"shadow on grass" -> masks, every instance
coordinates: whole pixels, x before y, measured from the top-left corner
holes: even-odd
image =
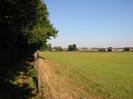
[[[30,86],[29,83],[26,83],[26,80],[19,84],[18,84],[16,80],[18,77],[22,77],[21,76],[22,71],[26,76],[29,69],[30,62],[33,61],[33,58],[24,58],[20,60],[16,60],[18,61],[14,63],[9,63],[11,62],[4,64],[6,63],[2,64],[4,63],[0,63],[0,99],[29,99],[31,97],[35,97],[36,95],[37,94],[32,92],[36,90]]]

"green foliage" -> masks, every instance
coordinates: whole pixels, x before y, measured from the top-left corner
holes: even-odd
[[[37,7],[37,13],[38,11],[37,15],[37,19],[35,25],[29,28],[28,26],[25,31],[26,31],[25,33],[25,37],[26,37],[28,41],[28,45],[32,46],[30,47],[38,48],[38,50],[41,46],[46,45],[47,39],[50,39],[51,35],[52,37],[56,37],[57,31],[50,22],[48,18],[48,14],[46,5],[40,1]]]
[[[0,0],[0,53],[1,51],[0,56],[4,58],[2,59],[9,60],[13,55],[15,60],[16,59],[15,56],[18,57],[19,55],[28,54],[26,53],[37,51],[35,50],[40,49],[41,46],[46,45],[47,39],[50,39],[50,37],[56,37],[57,32],[58,32],[53,26],[48,18],[48,11],[46,5],[41,1],[43,0],[25,0],[27,1],[21,0]]]
[[[72,44],[74,45],[68,45],[68,51],[77,51],[78,49],[76,44]]]
[[[28,75],[31,77],[37,77],[37,72],[34,68],[30,68],[28,71]]]
[[[33,46],[39,45],[39,48],[45,44],[48,38],[49,40],[51,36],[56,37],[57,31],[53,26],[48,19],[48,14],[46,5],[41,2],[40,2],[37,7],[37,13],[38,11],[37,16],[36,24],[32,27],[30,29],[29,26],[26,30],[26,32],[25,36],[26,36],[28,40],[28,44],[31,45],[35,45]]]
[[[73,46],[72,45],[68,45],[68,51],[72,51],[73,50]]]
[[[112,52],[112,47],[109,47],[108,50],[110,52]]]
[[[124,51],[130,51],[130,48],[127,47],[122,50]]]

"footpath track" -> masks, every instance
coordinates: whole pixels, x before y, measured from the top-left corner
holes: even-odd
[[[52,77],[50,67],[49,68],[47,60],[41,59],[43,58],[38,58],[35,62],[35,69],[37,70],[38,74],[38,86],[40,97],[42,97],[42,99],[45,99],[43,98],[48,99],[62,99],[58,93],[56,91],[51,82]]]

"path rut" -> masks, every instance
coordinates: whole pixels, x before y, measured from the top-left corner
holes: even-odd
[[[53,86],[52,87],[51,80],[52,78],[51,71],[50,67],[48,65],[48,61],[40,58],[36,60],[35,64],[35,68],[38,72],[38,85],[40,94],[42,97],[42,99],[44,98],[47,99],[62,99],[57,93]]]

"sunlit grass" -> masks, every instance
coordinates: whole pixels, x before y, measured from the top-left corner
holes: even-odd
[[[63,65],[63,68],[57,68],[56,71],[58,75],[64,77],[69,74],[70,78],[72,78],[72,85],[74,85],[78,87],[80,86],[81,91],[79,93],[85,97],[93,96],[97,96],[101,98],[105,98],[124,99],[131,99],[133,96],[133,53],[131,52],[107,52],[103,53],[81,52],[40,52],[40,55],[56,63]],[[64,71],[68,71],[67,73]]]

